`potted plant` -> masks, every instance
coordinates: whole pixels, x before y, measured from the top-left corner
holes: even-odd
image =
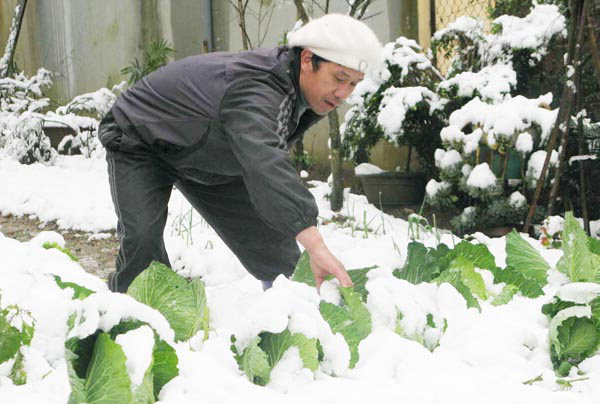
[[[424,198],[426,179],[435,169],[434,151],[442,145],[438,134],[444,125],[444,104],[435,92],[436,87],[442,76],[433,66],[429,57],[424,54],[422,48],[413,40],[402,37],[384,46],[384,63],[381,70],[373,72],[360,83],[348,102],[352,105],[341,128],[343,136],[342,154],[357,164],[368,162],[371,149],[381,140],[385,140],[398,147],[408,146],[408,159],[394,172],[384,172],[369,174],[357,173],[369,202],[379,205],[409,205],[420,204]],[[411,161],[417,154],[422,171],[411,172]]]

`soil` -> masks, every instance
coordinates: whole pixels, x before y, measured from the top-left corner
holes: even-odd
[[[79,264],[88,272],[106,280],[108,273],[114,271],[115,263],[115,259],[118,249],[118,241],[113,232],[109,238],[94,240],[89,240],[90,233],[71,230],[59,229],[55,222],[43,223],[37,220],[26,217],[4,216],[0,216],[0,232],[6,236],[24,242],[30,240],[42,231],[55,231],[63,236],[65,240],[65,247],[71,251],[78,259]]]

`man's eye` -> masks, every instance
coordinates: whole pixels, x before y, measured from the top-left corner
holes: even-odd
[[[339,83],[343,83],[344,81],[345,80],[338,77],[336,77],[336,81]]]

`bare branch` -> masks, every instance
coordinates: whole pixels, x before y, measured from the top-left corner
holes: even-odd
[[[301,20],[306,24],[309,20],[308,15],[304,6],[303,1],[304,0],[294,0],[295,5],[297,10],[297,13]]]

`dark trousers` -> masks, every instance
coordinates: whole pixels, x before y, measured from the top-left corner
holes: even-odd
[[[231,177],[231,181],[224,184],[206,185],[183,175],[163,159],[160,154],[144,143],[132,133],[124,133],[109,116],[103,120],[99,130],[99,136],[107,151],[108,171],[112,198],[118,219],[117,231],[120,247],[116,262],[116,271],[109,276],[108,285],[111,291],[125,292],[132,281],[154,260],[170,266],[169,258],[164,245],[163,234],[168,212],[168,202],[174,185],[191,204],[213,228],[251,274],[261,281],[271,281],[280,274],[290,276],[301,253],[294,239],[271,228],[259,217],[251,203],[247,190],[241,177]]]

